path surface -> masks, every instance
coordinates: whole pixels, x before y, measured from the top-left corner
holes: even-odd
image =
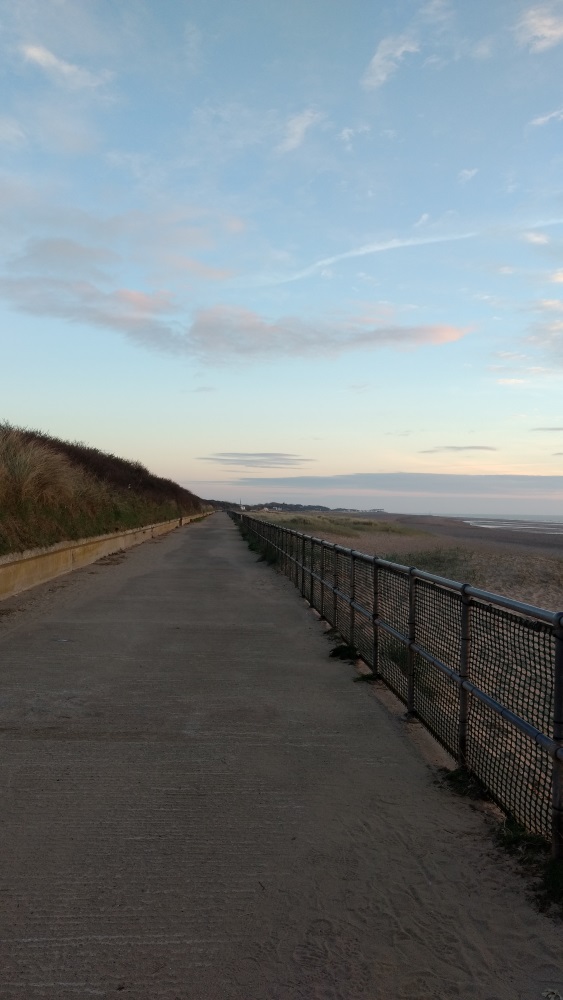
[[[208,519],[4,604],[0,619],[1,861],[0,999],[122,997],[156,1000],[539,1000],[548,988],[563,993],[563,927],[534,911],[525,900],[525,885],[491,846],[482,816],[439,787],[404,729],[365,685],[352,684],[353,668],[328,658],[329,646],[322,628],[291,585],[247,549],[225,514]]]

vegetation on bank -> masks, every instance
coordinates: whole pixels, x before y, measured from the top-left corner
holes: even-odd
[[[202,504],[199,498],[176,483],[153,475],[139,463],[126,460],[80,443],[62,441],[38,431],[16,428],[4,422],[0,427],[0,555],[142,526],[202,511]]]
[[[258,512],[257,516],[261,519],[273,521],[281,526],[319,537],[327,537],[327,534],[336,534],[351,538],[361,535],[370,534],[375,532],[387,535],[395,535],[408,536],[422,533],[393,521],[387,521],[365,517],[356,517],[352,515],[329,513],[312,513],[314,514]]]

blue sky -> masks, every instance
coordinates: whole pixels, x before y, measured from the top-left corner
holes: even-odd
[[[563,503],[563,2],[429,0],[422,2],[220,0],[0,0],[0,317],[2,370],[0,417],[134,458],[208,496],[256,501],[273,499],[414,512],[562,513]]]

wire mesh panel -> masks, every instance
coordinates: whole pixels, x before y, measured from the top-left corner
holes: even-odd
[[[336,579],[336,554],[333,546],[324,546],[324,575],[325,585],[323,589],[323,598],[322,615],[331,625],[335,626],[336,616],[335,599],[332,589],[335,585]]]
[[[406,702],[408,685],[407,677],[408,669],[408,654],[406,645],[380,629],[378,646],[379,652],[379,674],[386,683],[402,701]]]
[[[380,567],[378,574],[379,578],[378,593],[379,617],[385,622],[404,635],[408,636],[409,602],[409,580],[407,575],[392,570],[387,567]]]
[[[553,713],[553,678],[554,640],[551,629],[548,625],[491,605],[472,601],[470,677],[477,686],[513,712],[542,731],[549,734]]]
[[[354,634],[352,641],[358,651],[367,664],[373,667],[373,595],[374,591],[373,584],[373,562],[355,558],[355,603],[364,609],[365,613],[356,610]]]
[[[338,591],[347,596],[343,597],[337,596],[336,607],[336,618],[335,625],[338,630],[344,639],[351,643],[351,630],[350,628],[351,620],[349,600],[351,593],[351,562],[349,552],[336,552],[336,565],[337,587]]]
[[[432,655],[453,669],[459,670],[461,642],[461,595],[423,580],[415,580],[416,608],[415,614],[416,622],[416,642]]]
[[[553,715],[553,674],[554,640],[549,626],[493,606],[475,602],[472,607],[470,678],[478,687],[508,709],[544,733],[549,734]],[[470,704],[468,750],[468,765],[486,785],[499,803],[530,830],[547,835],[549,828],[549,803],[551,787],[551,765],[546,752],[476,699],[472,698]]]
[[[452,756],[457,757],[458,748],[459,706],[459,685],[434,665],[417,653],[414,664],[414,712]]]
[[[323,588],[320,580],[315,578],[321,576],[321,551],[322,547],[320,543],[312,540],[311,547],[311,566],[312,574],[310,592],[310,601],[313,607],[322,614],[322,594]]]
[[[528,830],[548,838],[550,833],[551,763],[549,756],[522,733],[487,706],[475,699],[471,699],[469,711],[469,736],[467,754],[467,765],[478,777],[500,805]]]

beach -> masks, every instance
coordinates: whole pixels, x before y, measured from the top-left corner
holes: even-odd
[[[551,525],[545,522],[515,521],[508,527],[499,526],[508,523],[502,519],[472,518],[398,514],[383,512],[376,514],[332,514],[301,517],[294,515],[268,515],[279,523],[354,549],[407,565],[413,565],[446,578],[469,583],[495,593],[553,611],[563,610],[563,523]],[[487,527],[472,522],[481,521],[491,525]]]

